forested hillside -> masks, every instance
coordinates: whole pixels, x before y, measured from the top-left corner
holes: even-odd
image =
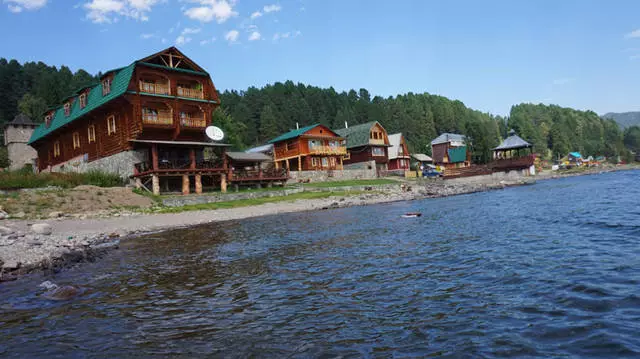
[[[636,111],[634,112],[612,113],[608,113],[602,116],[603,118],[608,119],[612,119],[616,121],[622,128],[627,128],[633,126],[640,126],[640,111]]]
[[[427,93],[419,94],[410,93],[384,98],[370,94],[366,89],[338,92],[332,88],[323,88],[287,81],[258,88],[252,87],[244,91],[227,90],[220,94],[222,107],[214,113],[214,122],[225,130],[228,142],[240,149],[262,144],[282,133],[294,128],[297,123],[302,126],[320,122],[332,128],[342,128],[346,123],[353,125],[375,120],[381,122],[390,133],[403,132],[412,151],[429,153],[429,142],[442,132],[453,132],[467,135],[471,140],[475,162],[483,163],[491,160],[491,148],[496,147],[511,127],[535,145],[535,150],[548,158],[566,155],[570,151],[580,151],[586,155],[628,155],[625,144],[631,149],[638,133],[635,129],[624,136],[618,125],[612,120],[603,120],[592,111],[581,111],[556,106],[521,104],[513,107],[508,118],[483,113],[466,107],[462,102]],[[82,86],[95,82],[98,78],[81,69],[74,73],[64,66],[59,69],[40,62],[20,64],[14,60],[0,59],[0,126],[9,121],[19,112],[24,112],[37,121],[41,121],[43,111],[50,106],[59,105],[63,99]]]

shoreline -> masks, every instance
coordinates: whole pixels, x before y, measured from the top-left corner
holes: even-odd
[[[84,262],[96,260],[110,250],[117,249],[121,241],[151,233],[212,223],[288,213],[351,207],[394,202],[437,198],[495,190],[515,186],[532,184],[539,180],[545,180],[626,170],[638,169],[637,165],[627,167],[601,168],[563,174],[542,172],[534,177],[524,177],[518,180],[469,183],[458,183],[446,181],[418,181],[404,182],[411,186],[411,191],[403,191],[399,181],[397,188],[381,193],[363,193],[345,196],[334,196],[322,199],[286,201],[234,208],[153,214],[130,213],[104,218],[60,218],[43,221],[27,220],[0,220],[0,282],[16,280],[25,275],[39,271],[45,274],[56,273],[65,268]],[[36,235],[29,226],[35,223],[47,223],[51,228],[52,233],[48,235]]]

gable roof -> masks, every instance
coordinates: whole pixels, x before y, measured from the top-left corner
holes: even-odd
[[[337,132],[332,130],[325,126],[321,124],[315,124],[294,130],[293,130],[279,136],[267,142],[271,144],[294,138],[301,136],[305,133],[316,127],[320,126],[324,127],[336,135],[338,135]]]
[[[87,103],[85,107],[81,109],[79,101],[74,101],[71,107],[70,116],[65,116],[63,107],[58,107],[55,111],[53,118],[49,126],[44,123],[35,129],[29,141],[30,144],[41,139],[56,130],[68,124],[95,109],[109,102],[125,93],[129,84],[136,63],[135,62],[130,65],[121,69],[115,74],[111,84],[111,90],[109,94],[102,96],[102,84],[97,84],[91,89],[87,98]]]
[[[5,124],[5,127],[10,125],[31,126],[36,126],[37,124],[32,121],[31,118],[26,115],[26,114],[21,113],[16,116],[15,116],[13,120]]]
[[[63,106],[59,105],[50,110],[54,110],[53,119],[48,127],[44,123],[35,129],[29,141],[29,145],[33,143],[92,111],[121,96],[126,92],[136,65],[140,65],[165,68],[169,70],[207,76],[210,76],[204,70],[188,58],[176,48],[172,46],[166,49],[136,61],[127,66],[113,69],[108,71],[101,76],[101,80],[108,74],[114,73],[111,83],[111,92],[103,97],[102,92],[102,82],[92,85],[88,95],[85,108],[81,109],[78,101],[72,101],[70,116],[65,116]],[[145,62],[163,54],[168,52],[173,52],[181,56],[183,61],[196,70],[166,67]],[[79,92],[89,87],[84,87],[73,93],[74,94],[65,98],[65,101],[69,99],[77,96]]]
[[[273,151],[273,144],[267,144],[263,145],[255,147],[245,150],[246,153],[261,153]]]
[[[443,133],[440,135],[435,139],[431,141],[431,145],[435,145],[454,141],[465,142],[466,136],[458,134],[448,133]]]
[[[433,160],[431,157],[425,154],[419,153],[415,153],[417,154],[411,154],[412,157],[421,162],[432,162]]]
[[[235,152],[226,152],[227,156],[233,160],[243,162],[261,162],[272,161],[271,157],[262,153],[257,153]]]
[[[403,136],[402,137],[402,133],[395,133],[397,134],[388,135],[389,142],[390,146],[388,149],[388,158],[390,159],[394,159],[399,157],[398,155],[399,149],[401,145]],[[408,152],[403,156],[409,156]]]
[[[514,130],[511,130],[508,137],[497,147],[492,150],[505,150],[523,148],[528,148],[533,146],[530,143],[524,140],[517,135]]]
[[[334,130],[337,134],[346,139],[347,143],[347,148],[350,148],[364,146],[369,144],[371,128],[376,124],[380,124],[376,121],[371,121],[373,122],[369,122],[345,128]]]

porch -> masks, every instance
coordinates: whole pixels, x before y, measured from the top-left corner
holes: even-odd
[[[203,142],[179,141],[144,140],[129,140],[137,150],[147,150],[147,160],[134,164],[134,173],[132,177],[136,182],[136,187],[148,189],[149,182],[151,186],[151,191],[155,196],[163,192],[175,191],[176,187],[181,187],[181,193],[186,195],[193,191],[198,194],[203,192],[203,183],[207,188],[218,189],[225,193],[227,189],[227,169],[226,144],[222,144]]]
[[[289,178],[288,170],[284,168],[276,168],[272,158],[262,153],[227,152],[228,162],[229,162],[228,181],[233,184],[235,190],[242,186],[254,186],[259,189],[264,185],[270,187],[275,184],[284,185]]]

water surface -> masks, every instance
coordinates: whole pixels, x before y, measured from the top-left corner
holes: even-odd
[[[415,357],[640,357],[640,171],[632,171],[546,181],[531,186],[438,199],[273,216],[221,223],[151,235],[123,242],[121,248],[95,263],[85,264],[52,277],[35,275],[21,281],[0,285],[0,356],[5,357],[264,357],[284,358]],[[86,288],[84,296],[66,303],[43,300],[36,286],[45,279]],[[407,211],[422,211],[422,218],[400,218]]]

